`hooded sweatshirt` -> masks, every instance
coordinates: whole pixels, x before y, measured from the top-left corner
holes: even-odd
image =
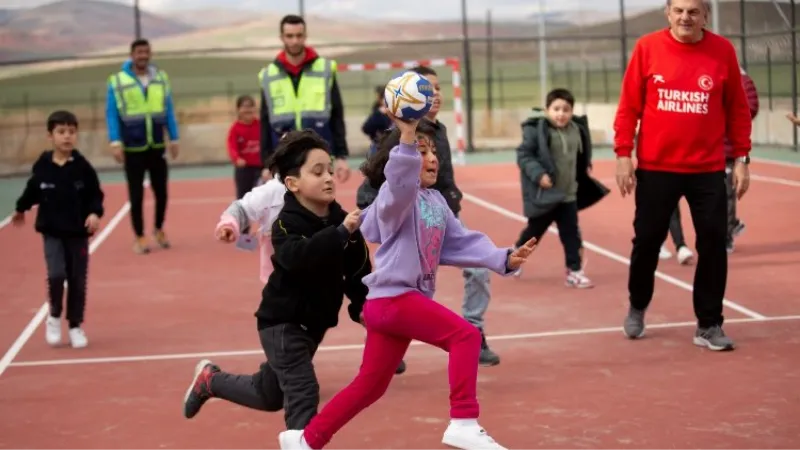
[[[262,301],[256,313],[259,329],[288,323],[297,324],[316,334],[322,333],[338,324],[339,314],[345,294],[350,300],[348,311],[351,320],[358,323],[367,291],[361,279],[371,270],[369,251],[359,230],[350,234],[342,224],[347,214],[336,201],[330,203],[327,217],[319,217],[304,207],[291,191],[287,191],[284,196],[284,205],[272,226],[271,238],[274,251],[272,258],[274,268],[262,292]]]
[[[512,249],[496,247],[485,234],[466,229],[454,215],[441,193],[434,189],[420,187],[420,175],[422,159],[415,145],[401,143],[391,150],[389,159],[384,169],[386,180],[380,188],[375,202],[362,212],[363,219],[360,229],[367,240],[381,245],[375,254],[374,271],[363,278],[363,283],[370,289],[366,300],[396,296],[415,290],[430,298],[434,296],[437,270],[441,264],[467,268],[483,267],[504,275],[508,274],[507,259]]]
[[[31,175],[22,194],[17,201],[16,212],[24,212],[31,209],[33,205],[39,205],[35,225],[36,232],[57,237],[89,237],[85,224],[87,217],[92,213],[102,218],[104,211],[103,203],[104,197],[96,171],[78,150],[72,150],[69,158],[62,166],[53,162],[54,150],[43,152],[33,166]]]

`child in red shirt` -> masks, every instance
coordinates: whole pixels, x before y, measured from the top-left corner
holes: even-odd
[[[260,178],[263,166],[260,154],[260,122],[255,113],[255,101],[249,94],[238,97],[236,103],[238,117],[229,130],[227,141],[228,153],[235,168],[234,175],[237,199],[242,199],[256,184]]]

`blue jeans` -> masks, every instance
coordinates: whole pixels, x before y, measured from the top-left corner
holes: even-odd
[[[462,314],[465,319],[473,325],[481,330],[484,328],[484,316],[488,308],[490,300],[490,273],[488,269],[482,268],[470,268],[463,270],[464,286],[464,294],[462,306]],[[465,223],[459,218],[462,224]]]

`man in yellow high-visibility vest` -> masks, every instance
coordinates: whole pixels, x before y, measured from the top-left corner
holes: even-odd
[[[340,182],[346,181],[351,173],[346,159],[349,153],[347,144],[342,97],[336,79],[337,62],[319,56],[313,48],[306,46],[306,23],[302,17],[288,14],[280,21],[280,33],[284,48],[271,63],[261,70],[258,76],[261,93],[261,154],[265,164],[282,135],[289,130],[313,129],[329,143],[335,166],[335,175]],[[272,177],[265,171],[265,178]]]
[[[154,237],[160,248],[169,248],[170,244],[163,229],[167,203],[168,166],[165,153],[167,149],[174,160],[178,154],[178,126],[173,106],[171,85],[166,73],[150,63],[151,49],[148,40],[138,39],[131,44],[130,59],[123,63],[121,70],[108,78],[106,117],[108,134],[112,153],[117,161],[123,164],[127,182],[132,226],[135,234],[134,251],[139,254],[149,253],[148,244],[144,236],[143,215],[144,178],[147,171],[155,200],[155,222]],[[169,134],[169,140],[165,139],[165,134]]]

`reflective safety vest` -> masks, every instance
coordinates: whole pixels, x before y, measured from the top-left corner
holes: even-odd
[[[121,137],[125,151],[133,152],[142,151],[152,148],[165,148],[164,129],[167,125],[166,108],[166,101],[171,90],[167,73],[160,70],[151,75],[151,79],[145,91],[137,78],[125,71],[118,72],[109,78],[109,82],[113,89],[118,111],[122,122],[121,131]]]
[[[333,77],[336,72],[336,62],[319,56],[309,68],[305,69],[300,76],[296,91],[291,78],[278,64],[272,63],[260,71],[258,78],[266,100],[272,132],[272,142],[277,143],[283,133],[292,130],[312,129],[330,144],[332,143],[332,134],[330,130],[331,102],[331,89],[333,82]]]

